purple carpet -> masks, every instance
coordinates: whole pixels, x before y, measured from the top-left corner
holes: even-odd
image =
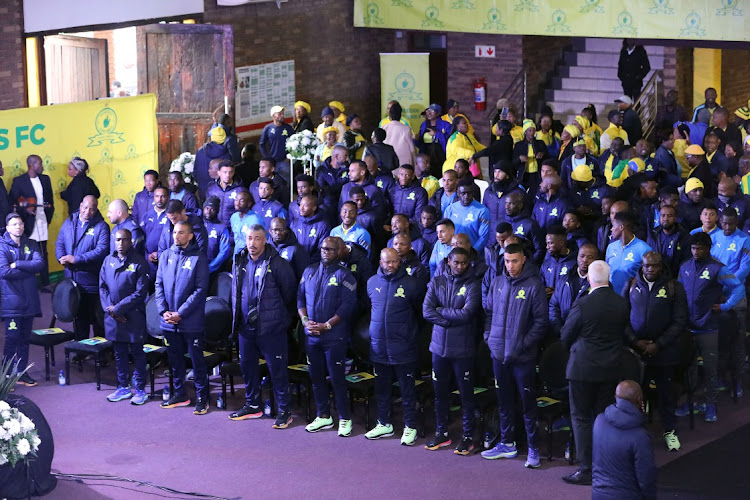
[[[274,430],[271,419],[231,422],[227,412],[215,409],[216,396],[220,390],[220,378],[212,377],[212,411],[204,416],[193,416],[192,408],[160,409],[156,399],[139,408],[126,402],[110,403],[105,399],[116,383],[113,365],[103,369],[102,391],[95,391],[93,362],[85,362],[82,374],[74,364],[70,386],[58,387],[56,375],[63,366],[64,354],[59,347],[52,379],[45,383],[43,349],[31,346],[31,359],[36,363],[29,372],[41,383],[35,388],[17,387],[16,392],[30,397],[43,410],[52,428],[56,450],[53,469],[59,473],[116,475],[184,491],[197,492],[227,498],[325,496],[333,498],[385,497],[412,498],[444,498],[453,497],[535,499],[547,497],[576,499],[590,497],[590,488],[567,485],[559,478],[575,470],[560,456],[551,462],[543,461],[541,470],[524,469],[525,456],[510,460],[486,461],[476,454],[465,457],[454,455],[451,448],[430,452],[423,449],[426,439],[420,439],[415,447],[399,446],[401,422],[396,418],[396,436],[373,442],[365,440],[363,405],[354,405],[354,437],[340,439],[333,430],[312,435],[305,432],[302,408],[294,406],[295,421],[288,430]],[[750,414],[744,400],[735,406],[724,394],[720,403],[719,423],[709,425],[697,420],[695,430],[689,431],[686,420],[679,423],[683,452],[668,454],[664,448],[658,424],[652,427],[659,466],[720,437],[746,423]],[[120,498],[142,498],[149,495],[173,498],[187,498],[138,484],[108,481],[87,481],[83,483],[62,480],[49,498],[79,499]],[[230,410],[242,405],[242,387],[229,400]],[[49,317],[36,320],[36,328],[49,327]],[[166,379],[158,369],[157,389],[165,385]],[[50,295],[42,295],[43,309],[49,310]],[[452,436],[457,439],[461,432],[454,426]],[[428,433],[432,431],[432,419],[428,417]]]

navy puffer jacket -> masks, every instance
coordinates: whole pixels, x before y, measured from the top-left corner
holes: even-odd
[[[423,312],[425,320],[433,324],[432,339],[429,348],[430,352],[446,358],[470,358],[474,356],[479,338],[479,319],[482,306],[481,289],[481,282],[473,277],[470,269],[459,276],[453,275],[449,268],[445,273],[434,277],[429,283],[423,307]]]
[[[357,310],[356,280],[353,274],[345,267],[338,263],[327,265],[322,262],[308,266],[304,273],[297,292],[297,309],[306,308],[309,319],[318,323],[324,323],[336,315],[340,317],[341,321],[334,325],[331,330],[325,331],[319,336],[313,336],[306,330],[309,339],[314,342],[319,341],[331,341],[348,339],[351,334],[351,326]]]
[[[155,288],[156,303],[160,316],[160,325],[163,330],[185,333],[202,333],[205,329],[205,304],[209,282],[208,258],[199,249],[194,237],[185,249],[173,245],[160,255]],[[182,320],[176,325],[166,323],[162,316],[167,311],[177,312]]]
[[[109,252],[110,229],[98,210],[90,220],[83,222],[79,219],[79,212],[75,212],[64,221],[61,227],[56,244],[56,256],[57,260],[66,255],[71,255],[75,257],[75,263],[66,265],[64,275],[77,283],[86,293],[99,294],[99,272],[103,261]]]
[[[2,318],[19,317],[41,317],[40,301],[36,281],[36,273],[41,271],[44,266],[44,262],[40,253],[38,243],[22,235],[18,246],[7,231],[0,239],[0,301],[2,305]],[[9,268],[12,263],[17,264],[14,269]]]
[[[115,251],[106,257],[102,266],[100,273],[99,293],[102,306],[105,312],[104,317],[105,337],[111,341],[137,343],[144,343],[146,339],[146,321],[145,302],[150,285],[149,266],[144,257],[132,247],[122,262]],[[110,306],[114,306],[114,315],[126,317],[126,323],[119,323],[105,311]]]
[[[408,274],[401,265],[396,272],[387,276],[381,268],[367,281],[367,293],[371,302],[370,343],[370,358],[373,363],[395,365],[417,362],[417,335],[419,331],[420,309],[424,293],[417,280]]]
[[[208,235],[202,218],[191,214],[187,214],[187,221],[193,227],[194,235],[193,241],[197,243],[198,249],[205,255],[207,255],[208,239]],[[170,248],[173,244],[173,234],[174,226],[168,218],[163,226],[158,245],[158,252],[161,259],[161,253]]]

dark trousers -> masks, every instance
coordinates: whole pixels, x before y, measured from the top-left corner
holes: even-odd
[[[520,363],[503,363],[493,358],[493,367],[496,391],[499,407],[501,443],[511,443],[515,442],[514,427],[516,416],[516,394],[520,396],[528,446],[537,450],[537,408],[535,382],[536,366],[534,362]]]
[[[3,355],[4,360],[7,361],[15,357],[14,363],[18,362],[17,370],[22,371],[27,367],[29,354],[29,343],[31,336],[33,321],[33,316],[27,317],[5,318],[5,326],[6,334]]]
[[[626,81],[621,81],[623,90],[623,93],[632,99],[634,104],[640,96],[642,87],[642,80],[640,81],[624,80]]]
[[[377,363],[373,363],[375,376],[374,385],[378,419],[381,424],[388,425],[392,423],[392,391],[393,375],[395,374],[401,393],[404,418],[404,425],[415,430],[417,426],[416,390],[414,374],[416,369],[415,363],[411,363],[399,365],[389,365]]]
[[[676,429],[676,423],[675,408],[676,404],[675,391],[673,380],[675,371],[675,366],[646,366],[644,385],[653,379],[656,383],[657,388],[656,390],[660,419],[665,433]]]
[[[89,293],[85,292],[81,289],[79,309],[74,320],[75,340],[83,340],[89,338],[91,325],[93,327],[95,336],[104,337],[104,330],[100,320],[103,316],[101,302],[98,293]]]
[[[42,286],[46,286],[50,284],[48,258],[47,241],[39,241],[40,252],[44,264],[39,274],[40,278],[40,282]]]
[[[186,364],[185,354],[189,353],[193,365],[195,389],[197,396],[207,398],[209,394],[207,367],[203,355],[203,333],[188,333],[162,330],[167,344],[167,353],[173,376],[175,395],[186,396],[186,391],[184,385],[185,380]]]
[[[239,348],[240,366],[245,384],[245,394],[246,404],[255,408],[260,408],[261,400],[261,391],[259,371],[259,357],[263,355],[270,373],[273,389],[279,412],[285,412],[289,410],[290,394],[287,368],[288,364],[288,345],[285,331],[278,334],[264,335],[253,335],[242,333],[239,337]]]
[[[326,341],[319,339],[311,340],[308,336],[306,348],[310,374],[317,411],[317,416],[330,416],[330,406],[329,391],[326,379],[326,367],[330,376],[330,380],[333,390],[339,419],[350,420],[350,414],[348,394],[345,377],[345,358],[347,347],[347,340],[341,340]]]
[[[474,413],[475,409],[474,392],[474,358],[447,358],[432,353],[432,375],[435,397],[436,433],[447,433],[448,418],[451,394],[451,379],[455,376],[461,399],[463,436],[472,437],[475,424]]]
[[[703,371],[705,383],[705,396],[707,404],[716,404],[718,396],[719,379],[718,374],[719,342],[719,331],[695,333],[694,338],[699,354],[703,357]],[[697,360],[694,360],[690,368],[694,380],[697,380]]]
[[[116,340],[113,344],[117,378],[119,387],[130,387],[130,374],[129,355],[132,356],[134,362],[133,383],[134,389],[141,391],[145,390],[146,380],[146,356],[143,350],[143,343],[117,342]]]
[[[571,416],[577,455],[582,466],[590,469],[592,465],[593,422],[598,414],[604,411],[606,407],[614,402],[617,382],[594,382],[570,380],[569,385]]]

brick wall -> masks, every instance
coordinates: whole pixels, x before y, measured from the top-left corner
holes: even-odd
[[[564,51],[572,46],[573,38],[566,37],[523,36],[523,62],[527,69],[527,115],[534,119],[545,103],[544,98],[544,90],[549,84],[558,64],[562,60]]]
[[[747,106],[750,97],[750,69],[747,62],[750,55],[750,50],[736,50],[722,49],[721,88],[721,93],[719,101],[721,105],[728,109],[731,115],[738,107]]]
[[[666,90],[671,90],[676,88],[677,84],[677,48],[666,46],[664,48],[664,70],[663,68],[664,80],[663,85]]]
[[[346,113],[355,112],[362,117],[365,130],[372,130],[380,119],[380,77],[379,52],[394,52],[395,30],[353,28],[353,2],[349,0],[310,0],[284,2],[279,10],[274,2],[234,7],[217,7],[215,0],[206,0],[204,18],[205,23],[233,25],[234,37],[235,67],[291,59],[295,60],[297,98],[309,102],[313,109],[311,115],[315,124],[320,123],[320,111],[331,100],[339,100],[346,106]]]
[[[26,106],[26,99],[23,28],[22,7],[22,0],[4,0],[0,5],[0,60],[3,64],[0,68],[0,110],[17,108]]]
[[[682,47],[676,47],[676,88],[678,92],[678,103],[690,112],[693,108],[692,102],[693,88],[693,51],[691,47]]]
[[[94,31],[93,36],[94,38],[107,40],[107,65],[108,79],[110,83],[116,80],[115,73],[115,50],[114,35],[112,30],[105,30],[101,31]]]
[[[495,103],[522,67],[522,36],[447,33],[447,53],[448,95],[462,104],[461,111],[467,115],[482,143],[488,146],[490,134],[487,114],[495,108]],[[473,80],[484,77],[487,84],[487,109],[483,111],[474,111]],[[477,45],[494,45],[497,50],[497,58],[475,58],[475,47]]]

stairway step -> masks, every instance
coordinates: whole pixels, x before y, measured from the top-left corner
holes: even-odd
[[[600,52],[582,52],[576,54],[576,58],[574,62],[568,55],[565,59],[566,64],[584,66],[609,67],[617,68],[619,56],[615,54]],[[652,69],[663,69],[664,65],[664,56],[659,57],[650,57],[649,62]]]
[[[622,90],[611,92],[579,90],[557,90],[547,89],[545,92],[545,100],[548,102],[575,102],[587,104],[592,102],[596,104],[613,104],[615,99],[622,95]]]
[[[587,38],[582,42],[574,46],[582,52],[600,52],[619,53],[622,48],[622,39],[612,38]],[[664,51],[664,46],[658,46],[646,45],[644,47],[649,57],[656,55],[663,55]]]

